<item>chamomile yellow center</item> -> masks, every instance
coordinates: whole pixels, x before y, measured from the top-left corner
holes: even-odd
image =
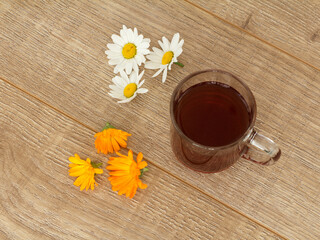
[[[170,63],[174,55],[172,51],[170,51],[166,52],[163,56],[162,61],[162,65],[165,65]]]
[[[122,54],[124,58],[129,59],[133,58],[136,55],[137,51],[136,46],[132,43],[128,43],[126,44],[125,44],[122,50]]]
[[[128,98],[132,97],[136,91],[137,89],[137,85],[135,83],[131,83],[129,84],[125,87],[123,92],[125,97]]]

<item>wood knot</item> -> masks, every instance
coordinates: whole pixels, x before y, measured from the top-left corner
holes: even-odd
[[[320,42],[320,29],[317,30],[317,31],[313,33],[310,39],[312,42]]]
[[[251,13],[250,13],[245,21],[242,25],[241,27],[244,29],[246,29],[251,19],[253,14]]]

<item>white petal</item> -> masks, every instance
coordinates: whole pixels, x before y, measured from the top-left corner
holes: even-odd
[[[144,93],[148,92],[148,89],[144,88],[141,88],[139,89],[135,92],[143,94]]]
[[[149,61],[145,63],[145,68],[148,69],[156,69],[161,68],[161,66],[162,64],[157,63],[150,61]]]
[[[129,75],[131,73],[133,66],[132,61],[128,60],[130,61],[127,61],[125,68],[127,74]]]
[[[128,82],[132,83],[135,83],[137,75],[137,72],[133,71],[132,71],[129,78],[131,80]]]
[[[140,54],[137,54],[134,59],[135,59],[137,64],[140,66],[142,62],[142,58]]]
[[[145,38],[141,41],[144,42],[150,43],[151,41],[149,38]],[[142,34],[142,36],[143,36],[143,35]]]
[[[178,48],[182,48],[182,47],[184,43],[184,39],[182,39],[179,43],[177,47]]]
[[[138,35],[140,36],[136,37],[133,43],[137,46],[139,46],[141,43],[143,39],[143,36],[142,35]]]
[[[163,48],[164,52],[166,52],[170,50],[170,48],[169,50],[170,44],[170,43],[166,37],[162,37],[162,39],[164,46],[164,50]]]
[[[122,50],[121,46],[120,46],[117,44],[107,44],[107,47],[112,51],[117,52],[121,52]]]
[[[142,49],[141,50],[145,48],[145,49],[149,48],[150,44],[147,42],[142,42],[137,48],[138,50]]]
[[[114,76],[116,77],[112,78],[112,82],[116,85],[118,85],[118,82],[122,81],[122,78],[118,76]]]
[[[158,42],[158,43],[164,52],[165,45],[164,47],[164,45],[159,39]]]
[[[141,63],[145,63],[146,59],[142,54],[141,59],[142,57]]]
[[[126,100],[118,101],[118,103],[127,103],[134,99],[136,97],[136,93],[134,93],[134,95],[132,97],[128,98],[124,99]]]
[[[152,49],[155,54],[162,57],[164,55],[164,51],[160,50],[159,48],[153,47]]]
[[[157,57],[155,56],[159,56],[157,55],[153,52],[152,52],[145,57],[149,60],[150,58],[150,56]]]
[[[142,80],[138,85],[138,89],[142,86],[145,81],[146,80]]]
[[[171,51],[173,49],[175,49],[178,44],[180,36],[179,33],[178,33],[174,34],[174,35],[171,42],[170,47]]]
[[[157,55],[153,55],[149,54],[151,55],[147,55],[147,59],[148,59],[156,63],[161,63],[162,61],[162,57],[161,57]]]
[[[128,40],[126,32],[127,30],[125,26],[124,27],[121,31],[120,29],[120,35],[123,40],[125,44],[128,43]]]
[[[167,68],[165,68],[162,76],[162,82],[163,84],[166,80],[167,74]]]
[[[111,34],[113,35],[111,37],[114,43],[119,45],[122,46],[125,44],[122,38],[119,36],[115,34]]]
[[[122,92],[123,90],[124,89],[119,86],[115,85],[109,85],[109,88],[113,90],[115,92]]]
[[[132,28],[128,29],[127,33],[128,41],[132,43],[134,40],[134,35],[132,29],[130,29]]]
[[[123,71],[126,65],[127,61],[125,58],[122,62],[122,63],[119,64],[115,66],[114,71],[114,73],[119,73],[117,72]]]
[[[137,82],[139,82],[144,74],[145,71],[144,70],[138,75],[137,80]]]
[[[125,86],[130,83],[128,75],[123,71],[120,71],[121,78],[124,83],[124,87]]]
[[[121,77],[118,77],[118,76],[114,78],[113,81],[114,83],[120,87],[121,87],[122,91],[124,89],[127,84],[126,80]],[[123,72],[122,70],[121,72]]]
[[[125,97],[116,93],[112,92],[107,93],[112,97],[114,98],[121,99],[119,100],[125,99]]]
[[[162,72],[164,68],[160,68],[152,77],[156,77],[157,76]]]
[[[113,58],[108,61],[109,64],[112,65],[120,64],[123,60],[122,58],[118,57],[117,58]]]
[[[137,54],[145,55],[150,53],[151,52],[147,49],[139,49],[138,51],[137,49]]]
[[[116,52],[109,50],[105,51],[106,55],[107,53],[107,58],[110,59],[114,58],[121,57],[123,58],[123,54],[122,56],[121,51]]]
[[[138,32],[136,27],[135,27],[133,32],[134,38],[135,40],[138,36]]]
[[[135,59],[133,59],[133,70],[136,72],[140,71],[139,70],[138,65]]]
[[[174,56],[177,58],[182,52],[183,51],[182,48],[178,48],[174,53]]]

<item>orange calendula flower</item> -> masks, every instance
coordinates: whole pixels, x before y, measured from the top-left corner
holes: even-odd
[[[120,157],[110,157],[109,159],[108,166],[105,168],[109,170],[110,177],[108,179],[111,183],[113,191],[118,191],[118,195],[126,194],[126,196],[132,198],[135,194],[138,188],[144,189],[148,186],[139,179],[145,171],[149,170],[146,168],[147,164],[144,160],[142,162],[143,156],[142,152],[137,155],[137,162],[133,158],[133,154],[130,149],[127,156],[119,153],[115,153]]]
[[[120,146],[124,148],[128,147],[126,142],[128,136],[132,135],[128,133],[118,129],[115,129],[111,124],[107,123],[105,128],[104,128],[102,132],[97,133],[93,136],[96,138],[95,143],[95,148],[97,149],[98,153],[101,152],[105,154],[116,152],[120,151]]]
[[[72,164],[69,164],[70,169],[69,170],[69,175],[77,177],[77,178],[74,183],[75,186],[80,186],[80,188],[81,192],[85,187],[87,191],[90,187],[93,191],[94,189],[94,185],[98,185],[95,181],[95,177],[94,179],[95,174],[102,174],[104,170],[97,168],[101,166],[101,163],[96,164],[91,162],[91,161],[88,157],[86,161],[81,159],[80,158],[78,154],[75,154],[75,156],[70,157],[69,160]]]

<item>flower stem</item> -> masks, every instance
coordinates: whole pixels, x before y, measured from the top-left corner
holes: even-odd
[[[141,169],[140,170],[141,173],[139,177],[140,179],[143,175],[143,174],[149,170],[146,166],[145,168]]]
[[[111,124],[107,122],[104,128],[103,129],[103,130],[111,128],[115,128],[115,127],[111,125]]]
[[[185,67],[183,66],[185,65],[179,62],[175,62],[173,63],[181,67]]]
[[[92,167],[94,168],[98,168],[103,165],[101,164],[103,163],[97,163],[91,162]]]

